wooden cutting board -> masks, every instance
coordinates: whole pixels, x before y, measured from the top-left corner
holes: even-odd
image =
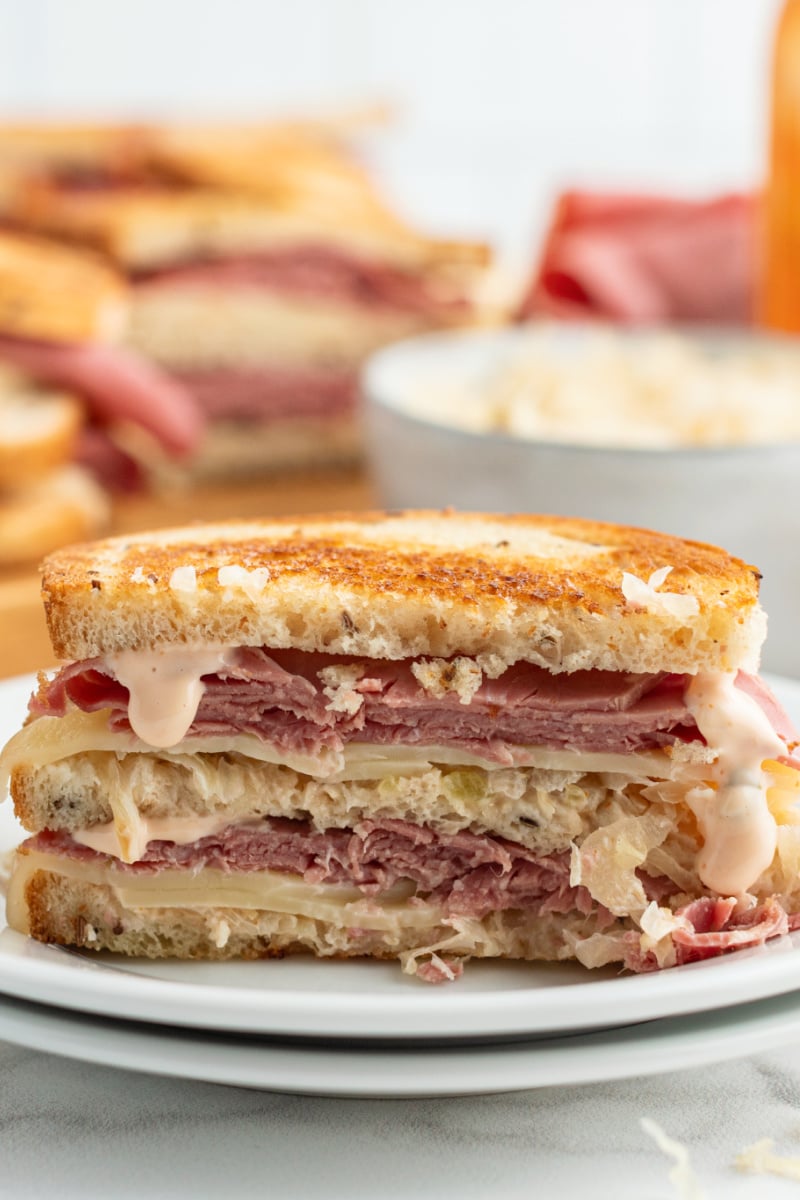
[[[116,501],[111,533],[128,533],[192,521],[333,511],[358,511],[374,506],[376,502],[370,482],[360,473],[333,472],[302,476],[288,476],[257,483],[175,490],[157,495],[126,497]],[[0,573],[0,676],[4,677],[28,672],[52,665],[52,656],[40,599],[38,568],[33,566]]]

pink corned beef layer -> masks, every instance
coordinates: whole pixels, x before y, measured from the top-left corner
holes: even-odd
[[[399,820],[363,821],[353,829],[314,830],[307,822],[280,818],[267,818],[233,826],[187,846],[159,840],[150,843],[140,863],[115,865],[123,872],[156,874],[166,868],[183,868],[195,872],[206,867],[235,873],[268,869],[301,877],[308,883],[350,884],[359,888],[367,897],[377,897],[402,880],[412,880],[420,894],[450,915],[481,917],[494,910],[535,907],[541,912],[591,912],[595,905],[586,888],[569,886],[569,853],[540,856],[506,839],[464,831],[450,835],[438,834],[429,827]],[[37,849],[82,858],[98,858],[95,852],[74,842],[68,834],[46,832],[33,839]]]
[[[401,879],[414,882],[418,901],[435,905],[445,917],[482,918],[493,911],[522,910],[534,918],[550,913],[594,915],[596,932],[602,932],[615,922],[610,912],[593,901],[587,889],[569,884],[569,854],[540,855],[506,839],[467,831],[447,836],[427,827],[399,820],[363,821],[353,829],[314,830],[307,822],[276,818],[268,818],[230,827],[187,846],[159,840],[150,843],[141,861],[130,865],[115,860],[115,869],[124,874],[156,874],[168,868],[197,872],[207,867],[233,873],[267,869],[304,878],[307,883],[353,884],[374,901]],[[685,918],[685,926],[671,934],[678,965],[761,944],[800,926],[800,914],[789,915],[775,898],[737,913],[735,900],[704,896],[676,910],[676,916]],[[68,833],[44,831],[27,841],[29,848],[88,862],[111,859],[75,842]],[[658,968],[653,954],[641,952],[638,931],[630,930],[620,934],[621,961],[627,969],[644,973]],[[648,897],[663,903],[679,888],[665,877],[652,878],[643,872],[639,874]],[[459,973],[450,968],[421,974],[435,983]]]
[[[391,264],[359,258],[327,246],[309,245],[178,263],[140,273],[137,278],[139,288],[196,286],[225,288],[263,288],[286,294],[323,299],[332,299],[356,305],[415,313],[432,320],[461,319],[470,312],[470,301],[449,284]]]
[[[687,676],[590,670],[556,675],[530,663],[516,663],[495,680],[485,678],[469,703],[463,705],[454,691],[437,698],[424,691],[413,675],[411,660],[393,661],[350,658],[295,651],[244,647],[236,650],[225,673],[204,677],[204,691],[190,734],[212,736],[247,731],[282,749],[314,753],[325,748],[341,749],[350,740],[378,744],[441,745],[461,748],[494,763],[513,765],[516,746],[529,744],[582,751],[628,753],[701,738],[683,698]],[[103,670],[102,660],[94,659],[64,667],[30,701],[34,715],[62,715],[70,703],[86,711],[110,708],[112,728],[128,729],[128,691]],[[355,713],[332,710],[318,673],[330,665],[357,665],[362,673],[352,688],[363,701]],[[791,750],[798,739],[789,718],[761,679],[739,672],[736,684],[756,700]]]
[[[495,680],[485,678],[469,703],[463,705],[453,691],[436,698],[422,689],[411,671],[411,662],[346,658],[304,652],[240,648],[224,674],[204,677],[205,690],[189,735],[224,735],[236,732],[250,732],[282,749],[313,753],[325,748],[339,749],[350,740],[378,744],[439,745],[458,747],[498,764],[514,764],[514,746],[533,744],[568,749],[627,753],[700,737],[683,700],[684,676],[636,674],[592,670],[556,675],[529,663],[516,663]],[[32,713],[62,715],[70,703],[88,712],[110,707],[112,727],[128,729],[127,690],[102,670],[102,660],[96,659],[62,668],[32,701]],[[357,664],[364,672],[353,687],[363,703],[355,714],[332,710],[317,672],[332,664]]]
[[[642,674],[592,670],[556,675],[529,663],[516,663],[495,680],[485,678],[467,705],[453,691],[436,698],[422,689],[411,671],[412,662],[347,658],[310,653],[239,647],[225,673],[204,677],[204,691],[190,735],[223,735],[247,731],[282,749],[312,753],[354,741],[378,744],[439,745],[457,747],[497,764],[513,765],[516,746],[527,744],[584,751],[628,753],[701,738],[683,698],[687,676]],[[93,659],[63,667],[30,701],[34,715],[62,715],[70,703],[86,711],[110,708],[113,728],[128,729],[128,691],[103,670],[102,659]],[[352,688],[363,701],[355,714],[333,710],[317,673],[330,665],[357,665],[363,672]],[[760,678],[739,673],[736,684],[755,699],[791,750],[798,740],[790,719]]]
[[[93,417],[103,425],[127,419],[153,433],[168,452],[182,455],[197,448],[204,426],[203,416],[193,397],[179,382],[155,365],[120,347],[95,343],[57,343],[0,335],[0,360],[19,368],[41,383],[67,389],[85,401]]]
[[[293,417],[344,417],[356,412],[358,392],[358,373],[353,370],[309,365],[297,367],[275,365],[253,368],[230,368],[170,370],[170,376],[190,393],[205,416],[210,419],[257,420]]]

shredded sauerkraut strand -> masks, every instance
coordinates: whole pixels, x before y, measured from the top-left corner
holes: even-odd
[[[740,1172],[757,1174],[768,1173],[800,1182],[800,1158],[796,1157],[778,1155],[773,1152],[775,1143],[772,1138],[764,1138],[746,1148],[735,1157],[734,1164]]]
[[[656,1143],[661,1151],[675,1160],[675,1166],[670,1169],[668,1177],[681,1200],[707,1200],[707,1194],[702,1188],[691,1166],[687,1146],[669,1137],[657,1123],[649,1118],[640,1118],[641,1127]]]

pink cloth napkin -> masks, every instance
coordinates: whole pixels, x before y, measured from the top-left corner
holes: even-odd
[[[659,196],[569,191],[559,197],[535,275],[517,314],[520,320],[540,316],[568,319],[596,318],[629,323],[688,322],[744,323],[751,321],[754,275],[756,197],[733,193],[709,200],[679,199]]]

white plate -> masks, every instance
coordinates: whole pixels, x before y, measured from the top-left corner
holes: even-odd
[[[374,962],[320,962],[304,956],[277,961],[212,964],[140,960],[71,951],[34,942],[6,928],[0,908],[0,992],[24,999],[102,1015],[213,1030],[318,1038],[394,1039],[455,1038],[478,1040],[538,1036],[603,1028],[705,1011],[780,995],[800,988],[800,934],[729,956],[645,976],[621,976],[611,970],[588,972],[575,965],[470,963],[463,979],[453,986],[433,987],[404,976],[397,965]],[[33,679],[27,678],[0,682],[0,739],[5,740],[20,724]],[[773,678],[772,686],[795,719],[800,715],[800,683]],[[0,809],[0,854],[23,836],[7,804]]]
[[[170,1028],[100,1018],[0,997],[0,1039],[73,1059],[167,1076],[291,1093],[338,1097],[397,1098],[471,1095],[607,1081],[700,1067],[789,1045],[800,1040],[800,997],[794,994],[709,1013],[661,1020],[597,1033],[467,1048],[434,1046],[390,1050],[363,1044],[326,1043],[282,1044],[259,1037]]]

